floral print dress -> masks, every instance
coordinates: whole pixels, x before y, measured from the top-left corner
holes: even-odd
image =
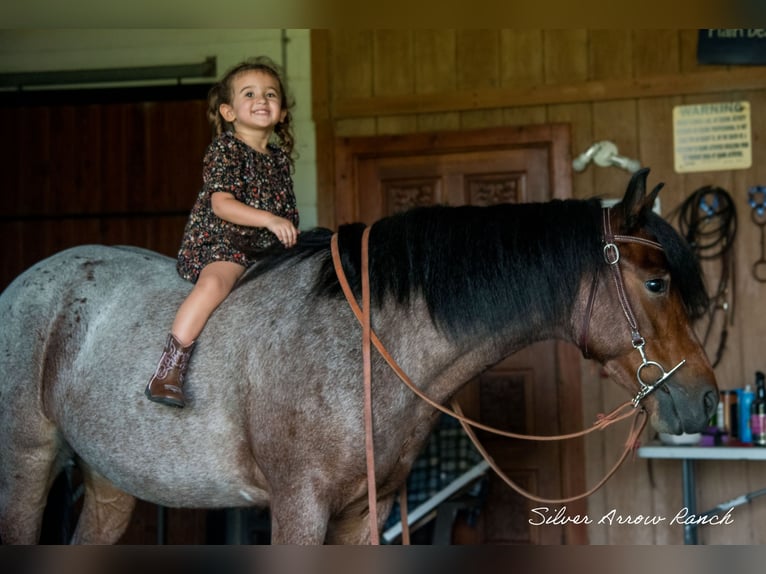
[[[260,153],[236,138],[232,132],[225,132],[215,138],[206,151],[203,162],[203,184],[186,225],[178,255],[177,270],[184,279],[196,282],[202,269],[212,261],[231,261],[247,267],[254,263],[257,251],[278,243],[276,236],[265,228],[243,226],[224,221],[213,213],[211,202],[212,193],[227,192],[243,203],[288,219],[297,227],[299,220],[292,180],[290,159],[284,151],[270,143],[267,148],[270,153]]]

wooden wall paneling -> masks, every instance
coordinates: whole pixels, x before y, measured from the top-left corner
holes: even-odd
[[[575,104],[564,104],[547,106],[547,123],[567,123],[571,125],[571,142],[573,158],[582,153],[595,142],[594,138],[592,120],[592,104],[586,103],[579,103]],[[590,168],[580,173],[573,172],[572,176],[573,190],[573,197],[580,199],[591,197],[598,193],[594,186],[593,174],[594,170]]]
[[[78,165],[80,134],[81,126],[77,126],[75,120],[75,108],[71,106],[51,107],[50,123],[48,127],[50,135],[50,168],[51,193],[47,193],[42,206],[44,213],[58,213],[77,210],[77,203],[84,199],[79,194],[77,177],[79,172]]]
[[[332,30],[331,35],[331,48],[330,57],[332,58],[331,91],[333,101],[345,98],[362,97],[369,97],[373,95],[373,68],[371,64],[373,60],[373,32],[368,30]]]
[[[389,95],[410,94],[414,93],[415,79],[414,60],[413,32],[408,30],[375,30],[373,40],[373,91],[375,95]],[[377,119],[376,134],[396,134],[409,133],[417,130],[417,119],[414,115],[383,116]]]
[[[457,90],[471,90],[478,91],[496,88],[500,85],[500,49],[499,30],[459,30],[457,38],[457,59],[456,63],[457,83]],[[496,109],[484,109],[472,111],[463,111],[460,116],[460,129],[477,129],[493,127],[502,124],[502,110]]]
[[[43,212],[50,185],[51,154],[50,135],[50,113],[48,108],[35,108],[13,109],[14,113],[20,118],[20,122],[15,126],[18,134],[27,133],[35,133],[35,138],[18,137],[16,142],[20,149],[18,156],[19,163],[7,166],[3,173],[16,172],[18,185],[16,191],[16,210],[8,213],[22,213],[26,214]],[[24,174],[17,168],[22,165],[28,166]]]
[[[598,80],[633,78],[632,55],[632,38],[629,30],[590,30],[589,35],[588,49],[589,71],[589,79]]]
[[[500,77],[499,30],[459,30],[457,34],[457,54],[455,71],[456,75],[456,86],[458,90],[478,90],[498,87],[500,83]]]
[[[660,98],[646,98],[638,101],[638,136],[636,156],[643,166],[651,170],[647,182],[652,188],[661,182],[665,185],[659,196],[662,215],[669,220],[673,218],[673,213],[686,196],[683,176],[674,171],[674,151],[672,115],[674,106],[682,104],[681,97],[664,97]],[[677,226],[677,221],[670,221]]]
[[[367,136],[376,135],[377,131],[377,123],[376,118],[354,118],[350,119],[339,119],[334,124],[336,137],[344,137]]]
[[[418,30],[413,33],[414,56],[415,92],[419,94],[450,93],[456,89],[457,81],[456,69],[457,47],[457,35],[455,30]],[[416,131],[425,132],[433,131],[458,130],[460,126],[460,112],[443,112],[441,113],[425,113],[416,115]]]
[[[561,83],[547,83],[536,87],[506,88],[490,88],[479,90],[460,90],[439,94],[351,97],[334,101],[333,105],[337,118],[369,117],[375,115],[397,115],[409,113],[429,113],[462,110],[493,109],[512,106],[545,105],[665,96],[693,93],[709,93],[719,91],[721,86],[728,86],[732,90],[760,89],[766,77],[766,67],[753,67],[753,70],[737,68],[706,71],[684,75],[677,73],[639,78],[596,81],[568,81]]]
[[[190,210],[202,185],[202,162],[205,150],[212,139],[212,132],[207,119],[207,103],[201,100],[193,101],[144,104],[147,139],[144,149],[144,161],[147,183],[144,189],[137,187],[132,191],[141,197],[141,209],[147,211]],[[187,149],[187,153],[167,153],[167,150]]]
[[[418,120],[417,116],[411,115],[400,115],[398,116],[384,116],[376,119],[376,134],[380,135],[393,134],[405,134],[418,131]]]
[[[104,156],[110,152],[109,148],[104,148],[101,138],[102,129],[101,106],[93,105],[75,106],[76,122],[76,129],[79,136],[75,158],[78,169],[76,176],[76,183],[72,191],[74,196],[71,205],[71,212],[81,212],[86,209],[96,211],[100,210],[102,193],[98,194],[98,199],[92,195],[97,190],[101,192],[104,188],[104,184],[101,167]]]
[[[373,33],[369,31],[355,31],[333,30],[331,34],[331,56],[333,61],[331,79],[331,102],[350,97],[369,97],[373,95],[373,70],[371,65],[373,57]],[[377,126],[374,118],[346,119],[337,119],[334,127],[335,137],[371,135],[376,133]]]
[[[414,92],[415,77],[413,61],[413,33],[408,30],[375,30],[373,34],[373,94],[378,95],[410,94]]]
[[[597,102],[593,104],[593,141],[603,141],[608,140],[614,142],[617,146],[621,155],[635,159],[638,155],[637,101],[633,100],[620,100],[618,101]],[[587,169],[593,171],[595,190],[597,195],[614,199],[622,199],[631,176],[629,172],[615,166],[601,167],[592,162]]]
[[[445,131],[455,131],[460,129],[460,120],[461,122],[460,112],[447,112],[443,113],[434,113],[418,114],[416,117],[416,130],[420,132]]]
[[[503,125],[503,110],[499,109],[491,109],[487,110],[465,111],[460,113],[460,128],[464,130],[489,128],[494,127],[499,125]]]
[[[123,209],[127,211],[137,211],[141,210],[145,193],[150,184],[147,177],[146,160],[144,146],[149,130],[147,124],[147,118],[140,107],[135,105],[124,106],[125,110],[124,114],[125,122],[122,135],[125,152],[124,158],[125,162],[122,167],[124,171],[117,176],[121,178],[121,199],[124,203]]]
[[[0,293],[22,270],[22,266],[21,262],[24,261],[24,255],[25,247],[22,240],[23,234],[22,226],[19,222],[5,221],[0,221],[0,243],[3,247],[0,253]]]
[[[588,31],[580,29],[568,29],[564,30],[546,30],[543,35],[544,41],[544,71],[546,84],[563,84],[579,82],[585,82],[588,78]]]
[[[632,53],[632,64],[635,78],[674,74],[680,72],[680,35],[678,30],[633,30],[632,35],[633,48]]]
[[[7,136],[0,138],[0,173],[3,173],[3,200],[0,204],[0,219],[7,214],[17,213],[21,208],[22,195],[19,191],[21,186],[21,175],[17,169],[10,169],[14,166],[20,165],[22,150],[25,142],[32,138],[16,138]],[[20,128],[22,121],[18,110],[8,107],[0,107],[0,123],[7,134],[16,134],[21,133]]]
[[[585,81],[588,75],[587,62],[587,32],[583,30],[557,30],[543,32],[544,69],[544,84],[562,84]],[[591,129],[591,104],[566,104],[552,105],[548,107],[548,121],[572,123],[572,156],[576,156],[593,143]],[[574,177],[573,178],[573,197],[578,198],[592,196],[592,188],[582,187],[588,178]]]
[[[454,91],[457,86],[456,62],[457,58],[457,34],[455,30],[419,30],[414,32],[413,41],[414,57],[415,93],[420,94],[446,93]]]
[[[128,110],[123,106],[105,106],[102,118],[101,135],[104,147],[111,151],[105,156],[102,168],[102,186],[99,192],[102,198],[101,208],[106,211],[119,212],[128,210],[128,183],[122,176],[126,171],[126,161],[129,144],[126,140],[126,133],[130,120]]]
[[[502,125],[515,126],[542,124],[546,123],[548,116],[546,106],[541,105],[539,106],[528,106],[508,108],[502,109]]]
[[[543,34],[541,30],[500,30],[500,86],[512,88],[539,86],[544,83],[544,56]]]
[[[332,98],[330,73],[331,65],[331,39],[330,32],[326,30],[312,30],[310,34],[311,54],[311,68],[312,114],[315,128],[317,184],[317,224],[331,229],[336,229],[335,215],[334,174],[334,128],[331,113]]]
[[[543,36],[541,30],[500,30],[500,87],[509,88],[533,87],[544,84]],[[528,125],[541,124],[547,122],[547,111],[544,104],[534,106],[503,107],[501,121],[503,125]]]

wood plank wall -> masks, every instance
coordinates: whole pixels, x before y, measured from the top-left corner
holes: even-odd
[[[752,380],[756,370],[766,370],[763,348],[766,338],[766,285],[754,281],[749,271],[758,254],[758,229],[751,222],[746,193],[749,186],[766,184],[766,165],[760,160],[766,153],[766,68],[701,66],[696,63],[697,30],[339,30],[312,32],[313,110],[317,136],[319,225],[333,227],[333,137],[360,136],[565,122],[572,126],[572,157],[580,154],[595,141],[614,140],[622,154],[637,158],[652,169],[650,184],[665,181],[661,209],[666,215],[702,185],[719,185],[733,196],[740,220],[736,246],[736,311],[724,359],[716,370],[721,388],[737,388]],[[667,524],[682,507],[680,462],[637,460],[627,463],[611,481],[588,500],[589,516],[599,518],[613,509],[621,515],[660,515],[669,519],[657,526],[591,524],[588,531],[591,544],[680,544],[683,540],[681,527]],[[673,169],[672,107],[680,104],[749,100],[752,114],[753,167],[747,170],[678,174]],[[728,463],[698,462],[698,488],[700,511],[744,493],[766,487],[766,466],[761,463]],[[734,524],[700,528],[700,542],[711,544],[766,544],[766,497],[734,510]],[[583,362],[583,425],[625,400],[624,392],[600,376],[597,365]],[[584,198],[597,195],[621,197],[629,176],[624,170],[593,167],[573,176],[574,197]],[[586,449],[588,481],[592,485],[618,457],[626,431],[622,428],[588,440]],[[717,282],[715,265],[707,265],[710,284]]]
[[[2,201],[0,205],[0,290],[29,265],[55,252],[77,244],[93,243],[138,245],[175,257],[188,213],[201,184],[201,159],[212,133],[206,119],[206,99],[182,101],[153,101],[58,103],[53,95],[50,104],[14,104],[0,107],[0,124],[4,138],[0,138],[0,171],[3,175]]]

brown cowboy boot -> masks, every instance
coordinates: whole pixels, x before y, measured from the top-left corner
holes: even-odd
[[[160,403],[181,408],[185,407],[185,400],[183,392],[183,385],[188,362],[195,343],[185,347],[171,332],[167,338],[163,352],[156,370],[145,390],[145,394],[149,400]]]

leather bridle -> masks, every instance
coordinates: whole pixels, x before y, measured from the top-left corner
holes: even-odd
[[[602,208],[602,215],[603,232],[604,236],[603,255],[612,276],[620,305],[629,327],[632,345],[640,354],[642,361],[636,372],[636,377],[639,384],[639,390],[631,402],[636,408],[642,400],[666,382],[687,360],[683,359],[668,372],[660,363],[648,359],[645,349],[646,342],[639,329],[638,322],[627,295],[625,284],[620,267],[620,251],[617,243],[636,243],[662,251],[662,246],[656,242],[642,237],[613,234],[611,226],[610,209]],[[581,331],[579,343],[585,357],[589,359],[588,342],[588,332],[593,310],[598,283],[599,273],[595,273],[592,283]],[[660,377],[649,385],[641,375],[645,368],[651,368],[659,371]]]

